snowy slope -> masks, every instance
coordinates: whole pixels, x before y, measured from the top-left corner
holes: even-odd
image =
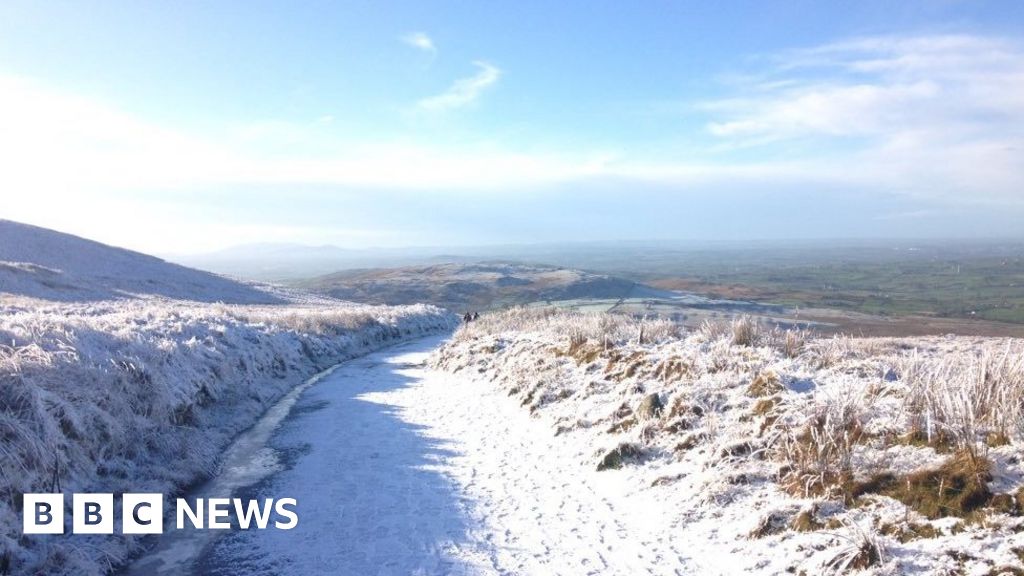
[[[284,302],[280,296],[260,287],[243,283],[213,274],[176,265],[148,255],[113,247],[60,232],[6,220],[0,220],[0,299],[6,294],[58,301],[80,301],[141,296],[157,296],[183,300],[245,304],[267,304]]]
[[[813,339],[804,334],[771,331],[745,320],[679,335],[668,323],[608,316],[515,310],[488,316],[464,328],[432,358],[433,366],[475,379],[484,396],[500,390],[534,416],[531,422],[570,447],[581,473],[607,478],[648,514],[648,523],[671,532],[670,541],[691,543],[682,553],[711,573],[1017,574],[1024,570],[1024,426],[1024,341],[1007,339],[933,338],[907,339]]]
[[[135,537],[21,537],[20,494],[35,492],[177,492],[214,471],[222,450],[237,433],[251,425],[268,406],[312,374],[335,363],[413,337],[449,330],[455,323],[454,315],[432,306],[366,306],[279,288],[246,284],[62,233],[0,220],[0,551],[0,573],[104,574],[114,569],[139,543]]]

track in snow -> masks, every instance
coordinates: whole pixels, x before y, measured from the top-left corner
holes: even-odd
[[[305,392],[269,443],[283,454],[286,468],[243,492],[243,497],[298,499],[299,526],[292,530],[234,531],[205,550],[193,571],[204,574],[547,574],[664,574],[705,572],[688,563],[681,543],[669,540],[679,520],[651,499],[616,485],[615,473],[593,473],[593,456],[554,434],[513,401],[486,384],[424,368],[424,360],[440,340],[433,337],[373,354],[344,365]]]

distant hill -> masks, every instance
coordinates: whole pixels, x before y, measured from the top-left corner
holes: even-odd
[[[311,246],[297,244],[265,243],[240,245],[204,254],[193,254],[165,255],[169,259],[184,265],[231,276],[259,281],[292,282],[333,273],[340,270],[349,270],[414,266],[423,266],[448,262],[472,262],[493,256],[474,255],[471,249],[468,254],[438,255],[439,248],[422,247],[349,249],[331,245]]]
[[[483,310],[538,301],[584,298],[619,298],[647,288],[629,280],[559,267],[498,262],[472,263],[455,263],[395,268],[345,271],[294,283],[299,287],[326,294],[336,298],[379,304],[431,303],[459,312],[467,310]]]
[[[263,243],[242,245],[204,254],[176,255],[165,255],[169,259],[184,265],[236,277],[262,281],[272,281],[311,277],[346,268],[361,267],[358,260],[359,252],[332,246],[308,246],[278,243]]]
[[[271,304],[285,302],[280,296],[260,287],[164,261],[158,258],[48,229],[0,219],[0,298],[5,294],[59,301],[82,301],[149,296],[158,296],[183,300],[245,304]]]

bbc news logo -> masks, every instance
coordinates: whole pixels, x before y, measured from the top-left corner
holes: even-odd
[[[230,529],[232,512],[239,529],[265,529],[269,527],[285,530],[293,529],[298,525],[297,502],[294,498],[254,500],[220,498],[198,499],[193,503],[179,497],[176,501],[175,528],[181,530],[189,526],[195,529]],[[74,493],[71,501],[72,534],[113,534],[115,530],[115,519],[117,515],[113,493]],[[160,534],[164,532],[163,494],[126,493],[121,496],[120,523],[122,534]],[[60,493],[23,494],[23,534],[63,534],[65,530],[64,512],[65,496]]]

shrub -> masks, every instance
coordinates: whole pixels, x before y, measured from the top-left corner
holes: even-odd
[[[682,327],[673,321],[660,318],[637,318],[626,315],[572,311],[548,307],[515,307],[502,311],[488,314],[475,321],[463,325],[454,336],[457,341],[510,332],[532,333],[554,335],[560,338],[569,335],[568,345],[578,347],[591,343],[605,349],[630,342],[657,343],[680,337]]]

